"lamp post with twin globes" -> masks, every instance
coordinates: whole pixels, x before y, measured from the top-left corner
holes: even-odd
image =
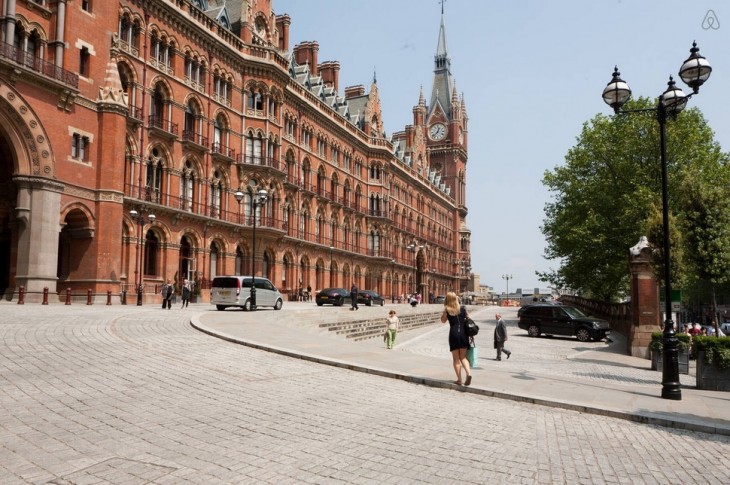
[[[622,110],[623,105],[630,99],[631,91],[627,83],[620,78],[620,73],[616,66],[611,80],[603,90],[603,100],[614,109],[615,115],[633,113],[647,113],[654,114],[659,124],[660,132],[661,181],[662,199],[663,241],[663,263],[665,291],[665,317],[663,333],[663,351],[662,398],[676,400],[681,400],[678,362],[679,344],[674,328],[672,317],[671,286],[671,269],[667,180],[666,125],[667,119],[676,117],[685,107],[689,98],[698,93],[699,89],[710,76],[712,68],[707,60],[699,54],[699,49],[694,42],[689,57],[684,61],[679,70],[679,78],[693,90],[688,96],[676,85],[671,75],[669,78],[668,87],[660,96],[656,107],[649,109]]]
[[[144,207],[139,210],[135,209],[131,209],[129,213],[131,218],[137,222],[138,226],[138,235],[136,248],[135,267],[135,275],[137,290],[137,306],[142,306],[142,301],[143,285],[142,281],[143,277],[144,266],[141,260],[143,258],[143,254],[141,250],[142,238],[144,225],[149,222],[151,224],[155,221],[156,217],[154,213],[149,213],[145,216],[147,211]]]
[[[257,308],[256,301],[255,272],[256,234],[256,222],[257,216],[256,209],[262,207],[268,198],[267,190],[261,189],[252,195],[251,202],[253,222],[252,235],[252,277],[250,295],[250,302],[249,309],[254,312]]]

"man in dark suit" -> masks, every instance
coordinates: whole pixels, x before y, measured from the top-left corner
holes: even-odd
[[[351,310],[357,310],[359,309],[357,300],[358,298],[358,289],[355,283],[353,281],[350,291],[351,305]]]

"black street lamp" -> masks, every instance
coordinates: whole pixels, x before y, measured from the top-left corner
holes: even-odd
[[[131,209],[129,213],[131,218],[137,222],[138,226],[138,235],[136,248],[135,267],[135,276],[137,288],[137,306],[142,306],[142,292],[143,294],[142,274],[144,266],[141,260],[143,257],[143,252],[139,249],[141,249],[143,229],[144,225],[148,222],[152,224],[156,218],[155,214],[150,212],[146,217],[144,213],[148,211],[144,208],[139,208],[141,210]]]
[[[626,110],[621,109],[631,96],[631,91],[627,83],[620,78],[620,73],[616,66],[612,79],[603,91],[603,99],[618,114],[648,112],[655,114],[660,127],[660,135],[663,235],[663,257],[665,292],[665,318],[663,334],[663,351],[662,398],[676,400],[681,400],[678,360],[679,342],[676,335],[672,318],[671,291],[671,269],[668,208],[666,138],[666,123],[668,118],[675,117],[684,109],[690,97],[698,93],[700,87],[710,76],[712,68],[707,60],[699,54],[699,49],[694,42],[689,56],[679,69],[679,77],[693,90],[691,94],[685,95],[681,89],[676,87],[673,79],[670,75],[667,89],[662,93],[655,108],[648,109]]]
[[[252,195],[251,202],[253,222],[252,245],[252,278],[250,294],[250,302],[249,309],[254,312],[257,308],[256,304],[255,269],[256,236],[256,220],[257,218],[256,209],[261,207],[266,201],[268,197],[266,190],[262,189]]]
[[[414,285],[416,289],[415,293],[418,295],[419,291],[417,279],[417,251],[424,247],[422,245],[418,245],[415,240],[406,246],[406,249],[414,253]]]
[[[513,275],[509,274],[503,274],[502,277],[502,279],[506,280],[506,289],[507,293],[506,297],[509,302],[509,280],[512,279],[513,279]]]
[[[395,267],[395,259],[391,259],[392,268],[391,277],[391,303],[395,303],[395,273],[394,275]]]
[[[240,189],[235,192],[234,196],[238,204],[238,220],[239,226],[241,223],[241,213],[240,209],[242,200],[244,196],[244,194]]]

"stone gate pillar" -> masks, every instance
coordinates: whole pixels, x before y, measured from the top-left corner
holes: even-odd
[[[649,346],[652,332],[661,331],[658,296],[658,287],[654,272],[651,266],[651,254],[652,250],[646,237],[642,236],[637,244],[630,249],[630,272],[632,323],[628,337],[628,349],[631,355],[636,357],[649,358]]]

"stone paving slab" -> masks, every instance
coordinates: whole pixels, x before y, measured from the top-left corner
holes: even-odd
[[[441,306],[424,304],[414,308],[402,304],[351,311],[345,308],[313,307],[311,303],[289,303],[286,313],[263,310],[250,313],[240,311],[206,312],[195,315],[191,323],[200,330],[228,340],[294,357],[432,386],[597,414],[682,429],[730,435],[730,393],[694,389],[694,375],[681,375],[682,401],[661,399],[661,372],[651,371],[649,360],[632,357],[619,352],[626,346],[622,336],[614,334],[614,343],[579,343],[574,339],[550,338],[530,338],[516,327],[516,308],[470,307],[471,315],[481,327],[477,341],[484,342],[479,367],[475,369],[472,387],[456,386],[447,345],[447,327],[435,322],[433,326],[399,335],[395,351],[387,351],[379,338],[357,343],[322,331],[317,324],[323,321],[345,321],[366,315],[384,319],[391,307],[401,314],[438,311]],[[508,325],[514,358],[500,362],[492,361],[491,337],[493,329],[493,314],[497,311],[502,313]]]

